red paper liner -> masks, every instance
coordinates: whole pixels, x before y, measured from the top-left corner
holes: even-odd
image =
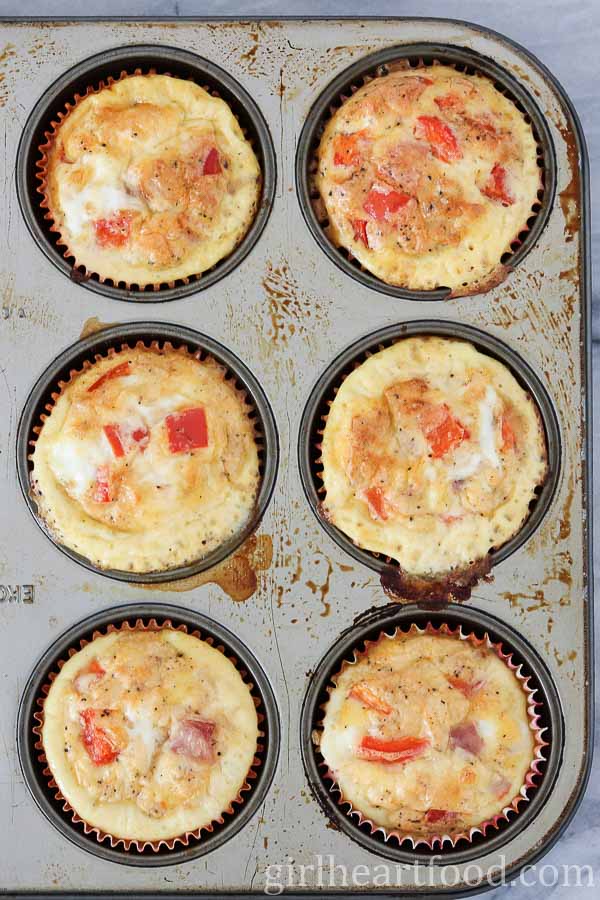
[[[45,210],[44,219],[49,223],[49,231],[58,235],[57,246],[64,247],[63,258],[73,258],[74,281],[86,281],[93,277],[102,284],[109,283],[117,287],[122,286],[128,291],[136,285],[140,290],[151,288],[155,293],[165,288],[173,289],[177,284],[186,285],[198,280],[205,274],[218,266],[221,260],[202,272],[176,278],[169,281],[147,282],[141,283],[115,279],[90,269],[80,261],[64,239],[52,213],[48,189],[48,165],[53,146],[61,126],[68,117],[82,101],[93,94],[97,94],[128,77],[159,74],[153,67],[144,72],[140,67],[130,72],[123,70],[117,78],[109,76],[104,80],[100,80],[96,86],[88,86],[84,94],[75,93],[73,100],[65,102],[65,111],[59,111],[55,119],[51,120],[49,127],[44,133],[44,142],[37,147],[40,155],[36,163],[36,179],[40,182],[36,190],[42,197],[40,207]],[[207,85],[202,88],[212,96],[219,97],[218,91],[211,90]],[[247,230],[239,239],[237,247],[245,237]],[[246,130],[242,129],[245,139],[249,140]],[[168,71],[160,74],[172,77]],[[254,213],[255,217],[258,206],[258,201]],[[247,228],[253,223],[251,219]]]
[[[49,791],[54,799],[71,818],[75,825],[82,825],[84,834],[93,836],[99,843],[108,842],[113,849],[121,845],[125,851],[143,852],[148,849],[157,852],[164,849],[173,850],[178,844],[187,847],[192,840],[201,840],[202,833],[211,834],[217,826],[224,824],[226,815],[235,815],[236,811],[245,801],[244,795],[251,791],[263,759],[265,732],[260,728],[266,717],[260,710],[262,699],[255,691],[255,686],[248,678],[247,671],[238,667],[238,659],[227,654],[222,644],[217,644],[211,636],[202,636],[197,629],[190,631],[184,623],[175,627],[169,618],[159,624],[154,617],[144,621],[138,617],[133,625],[126,621],[119,625],[109,624],[104,631],[94,630],[91,640],[116,632],[159,631],[166,629],[179,631],[200,639],[222,653],[235,667],[250,691],[257,713],[259,731],[255,755],[244,782],[236,796],[218,818],[203,826],[168,839],[152,841],[117,837],[90,824],[80,817],[62,794],[49,767],[44,750],[42,732],[44,721],[44,703],[52,684],[67,660],[63,658],[56,663],[57,670],[50,673],[48,682],[41,687],[41,696],[35,700],[39,709],[33,716],[37,723],[32,730],[36,737],[34,747],[38,754],[37,758],[43,769],[42,774],[47,779]],[[86,639],[81,639],[78,647],[70,648],[68,652],[69,659],[91,642]]]
[[[335,527],[364,552],[378,560],[382,560],[388,568],[381,576],[382,587],[389,598],[394,601],[429,603],[434,607],[449,602],[463,602],[469,599],[473,588],[480,580],[489,581],[492,564],[491,552],[465,566],[431,575],[419,575],[406,572],[397,559],[379,552],[367,549],[351,538],[331,519],[325,507],[326,491],[323,474],[322,442],[329,411],[341,386],[348,376],[371,357],[403,340],[408,340],[419,335],[396,338],[388,343],[380,343],[361,353],[338,377],[330,388],[329,395],[324,401],[326,409],[321,415],[321,425],[316,431],[319,440],[313,445],[316,452],[313,463],[315,479],[320,483],[317,487],[317,492],[321,497],[318,510],[320,516]],[[548,449],[543,418],[536,402],[527,390],[527,395],[533,405],[540,433],[544,436],[545,471],[543,477],[535,487],[538,492],[549,478]],[[520,523],[513,536],[519,532],[529,517],[530,510]],[[443,338],[447,340],[468,342],[461,338]],[[490,550],[499,549],[493,546]]]
[[[512,658],[513,654],[505,651],[501,642],[493,643],[486,631],[483,637],[479,637],[472,632],[466,634],[461,626],[452,629],[446,622],[438,628],[428,622],[424,629],[414,624],[405,631],[398,626],[392,634],[383,631],[375,640],[364,640],[362,649],[354,649],[352,661],[344,660],[340,670],[331,679],[332,684],[327,689],[328,696],[335,689],[337,676],[367,655],[370,649],[382,641],[399,635],[438,635],[454,637],[460,640],[468,640],[476,649],[484,646],[495,653],[511,670],[526,695],[530,729],[534,735],[534,755],[519,793],[494,816],[465,831],[457,832],[441,831],[427,837],[393,830],[389,831],[374,822],[357,809],[344,796],[335,776],[324,759],[321,764],[324,769],[323,777],[331,783],[330,793],[339,792],[339,797],[336,801],[339,807],[347,807],[345,814],[355,820],[358,826],[368,826],[371,835],[380,834],[386,842],[393,838],[401,845],[406,842],[415,850],[423,846],[431,850],[443,851],[447,846],[454,848],[459,841],[464,840],[471,843],[476,835],[486,836],[489,832],[497,830],[502,822],[508,822],[510,813],[519,813],[519,807],[530,800],[530,795],[538,786],[535,781],[542,777],[541,767],[547,762],[543,750],[550,745],[543,735],[547,728],[540,725],[542,700],[536,698],[537,688],[530,686],[531,676],[522,673],[523,665],[514,663]],[[313,737],[314,743],[318,746],[323,728],[323,720],[329,700],[320,705],[323,716]]]
[[[262,476],[264,447],[262,433],[259,426],[259,418],[246,390],[241,388],[236,381],[235,373],[219,362],[209,353],[200,348],[193,352],[184,345],[175,346],[169,341],[161,342],[155,339],[147,343],[139,339],[133,346],[125,342],[116,347],[109,347],[104,354],[94,353],[94,360],[84,360],[80,368],[70,369],[68,378],[59,380],[53,389],[49,388],[49,401],[44,405],[45,412],[40,414],[40,422],[32,428],[33,437],[29,437],[28,444],[31,449],[27,457],[31,466],[33,462],[36,442],[43,429],[44,424],[52,413],[54,406],[66,389],[73,385],[80,376],[91,369],[99,362],[114,358],[120,353],[136,350],[140,350],[161,355],[168,353],[175,353],[211,366],[222,375],[224,381],[228,381],[234,389],[252,428],[259,461],[259,481]],[[31,482],[31,496],[34,501],[39,496],[35,482],[32,477]],[[46,527],[52,532],[51,526],[46,523]],[[40,512],[38,503],[38,515],[43,518]],[[168,572],[168,567],[162,571]]]
[[[531,227],[532,219],[539,214],[544,193],[543,169],[540,167],[539,185],[537,193],[537,199],[532,205],[530,217],[507,244],[506,248],[494,268],[483,278],[450,291],[446,299],[485,293],[502,283],[511,272],[510,257],[519,249]],[[426,63],[421,57],[415,62],[405,58],[379,66],[375,74],[367,73],[362,76],[359,83],[354,83],[338,96],[336,104],[329,107],[328,115],[323,121],[328,122],[351,96],[373,80],[398,71],[412,71],[439,65],[454,68],[462,75],[456,64],[451,61],[433,59],[431,63]],[[318,168],[318,154],[321,140],[314,149],[309,161],[308,183],[314,213],[326,237],[336,249],[345,253],[349,262],[356,266],[362,271],[385,284],[392,284],[381,279],[354,257],[350,249],[334,241],[329,226],[329,216],[315,179]],[[496,90],[506,96],[484,73],[474,72],[490,82]],[[419,290],[407,285],[393,285],[410,291]],[[541,149],[538,142],[538,161],[541,157]],[[423,290],[423,299],[427,299],[428,290]]]

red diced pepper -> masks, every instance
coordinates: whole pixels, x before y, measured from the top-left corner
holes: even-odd
[[[343,133],[337,134],[334,139],[334,157],[333,161],[335,166],[357,166],[361,160],[360,153],[357,145],[359,140],[365,136],[366,132],[365,130],[347,134]]]
[[[507,174],[505,169],[497,162],[492,169],[490,175],[486,184],[481,191],[484,195],[493,200],[500,201],[504,206],[514,205],[515,199],[509,190],[506,183]]]
[[[86,390],[90,392],[98,389],[108,381],[118,377],[123,377],[131,374],[129,361],[119,364],[106,372]]]
[[[204,162],[203,171],[203,175],[219,175],[222,171],[219,155],[217,149],[213,147],[209,152]]]
[[[384,520],[388,520],[388,512],[386,508],[385,494],[382,488],[378,487],[371,487],[364,492],[364,496],[367,502],[371,516],[377,519]]]
[[[428,738],[405,737],[397,739],[383,739],[366,735],[362,740],[358,748],[357,754],[361,759],[388,764],[407,762],[422,754],[431,743]]]
[[[115,761],[119,755],[120,751],[115,745],[104,729],[96,724],[97,710],[91,709],[86,709],[81,712],[81,717],[83,724],[82,740],[86,750],[92,762],[96,765],[104,765],[109,764]]]
[[[445,455],[449,450],[453,449],[466,439],[470,437],[469,431],[453,416],[448,408],[444,404],[441,409],[443,416],[439,422],[430,428],[425,425],[424,432],[432,452],[433,458],[439,458]]]
[[[456,94],[451,93],[434,99],[434,101],[440,110],[449,109],[458,109],[464,106],[464,101]]]
[[[376,189],[371,189],[367,195],[363,207],[369,216],[378,221],[384,221],[404,207],[411,200],[411,196],[402,192],[392,190],[384,191]]]
[[[169,448],[172,453],[187,452],[195,449],[208,447],[208,433],[206,417],[204,408],[199,407],[168,415],[165,420],[168,434]]]
[[[463,155],[456,138],[450,127],[436,116],[419,116],[414,131],[415,135],[418,139],[422,138],[428,142],[434,156],[445,162],[450,162],[461,159]]]
[[[109,466],[101,466],[97,468],[96,477],[96,481],[92,497],[95,502],[102,503],[111,502],[110,479]]]
[[[94,223],[95,234],[97,243],[101,246],[110,247],[121,247],[128,241],[131,230],[131,216],[127,214],[123,214],[107,218],[98,219]]]
[[[367,247],[369,247],[367,231],[367,220],[355,219],[351,221],[354,232],[354,240],[361,242]]]
[[[357,700],[369,708],[383,715],[389,715],[393,712],[393,708],[385,701],[379,697],[369,686],[363,683],[358,683],[353,686],[349,692],[350,697]]]
[[[503,417],[501,426],[502,440],[503,442],[502,447],[502,451],[505,452],[509,450],[514,450],[516,446],[516,440],[514,432],[511,426],[505,417]]]
[[[112,425],[106,425],[103,430],[111,446],[114,456],[118,458],[123,457],[125,453],[121,439],[118,426]]]

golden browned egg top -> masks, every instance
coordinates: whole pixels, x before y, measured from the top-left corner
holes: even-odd
[[[253,509],[259,480],[258,453],[248,404],[221,367],[210,357],[201,361],[179,351],[138,347],[117,352],[84,370],[64,388],[42,428],[34,448],[32,481],[41,514],[59,539],[100,566],[141,571],[169,568],[207,555],[245,525]]]
[[[96,639],[67,662],[54,682],[44,706],[43,744],[52,773],[67,801],[85,821],[115,836],[148,841],[171,837],[207,825],[220,816],[236,799],[254,759],[258,732],[256,709],[248,688],[231,662],[220,651],[194,636],[168,629],[155,632],[114,633]]]
[[[105,278],[143,286],[198,275],[229,254],[244,236],[254,216],[260,191],[261,173],[256,157],[228,105],[193,83],[160,74],[128,77],[82,99],[60,125],[48,156],[47,199],[55,223],[65,243],[81,265]]]
[[[528,716],[526,695],[516,676],[492,649],[450,636],[400,633],[395,638],[385,637],[337,676],[327,706],[319,747],[345,798],[368,819],[386,828],[417,836],[445,833],[457,834],[496,815],[520,793],[534,756],[534,739]]]
[[[541,184],[534,136],[522,113],[484,77],[464,75],[451,68],[437,65],[416,70],[399,71],[371,80],[345,101],[327,124],[318,152],[317,186],[327,212],[330,234],[335,243],[346,247],[363,266],[385,282],[413,289],[451,288],[455,295],[485,288],[501,275],[500,259],[529,220]]]
[[[528,514],[537,486],[543,482],[547,471],[545,436],[537,407],[505,366],[463,341],[434,337],[410,337],[370,356],[345,379],[336,394],[326,420],[322,446],[325,515],[359,546],[396,559],[407,573],[433,575],[467,567],[515,534]]]

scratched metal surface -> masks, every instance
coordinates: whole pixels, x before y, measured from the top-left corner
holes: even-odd
[[[556,788],[537,820],[503,848],[507,868],[534,849],[567,816],[583,772],[587,732],[587,594],[585,565],[584,428],[584,311],[578,287],[583,242],[578,229],[578,158],[570,122],[561,102],[537,68],[508,44],[454,23],[406,21],[239,23],[3,24],[2,83],[4,219],[0,233],[0,375],[2,503],[0,510],[0,583],[34,586],[34,603],[0,600],[0,653],[4,678],[0,701],[0,832],[3,836],[3,885],[8,890],[262,889],[268,864],[313,864],[315,853],[334,854],[338,863],[373,866],[382,861],[330,828],[306,784],[298,744],[298,717],[309,669],[361,611],[387,602],[375,574],[348,559],[323,532],[304,501],[296,465],[296,437],[300,413],[318,372],[343,348],[364,333],[394,322],[431,316],[460,320],[492,332],[518,350],[542,378],[556,404],[565,449],[558,493],[543,526],[525,546],[495,569],[493,582],[478,586],[470,603],[501,617],[525,636],[545,659],[557,683],[567,719],[565,754]],[[14,439],[18,414],[34,381],[54,355],[78,337],[86,320],[94,315],[104,322],[159,319],[196,327],[232,347],[260,379],[274,407],[282,444],[281,475],[260,532],[272,536],[272,567],[260,573],[258,591],[244,603],[236,603],[214,583],[157,598],[204,611],[234,630],[258,657],[273,683],[282,715],[283,743],[277,775],[262,810],[233,841],[201,860],[161,870],[130,869],[102,861],[71,846],[42,818],[21,780],[13,728],[21,689],[37,657],[61,631],[88,613],[113,604],[152,599],[148,591],[90,574],[62,556],[36,527],[19,493],[14,466]],[[462,44],[492,56],[524,81],[548,117],[558,158],[558,192],[550,221],[537,247],[506,282],[485,295],[438,304],[398,301],[361,287],[330,264],[307,231],[296,200],[293,178],[295,145],[303,120],[320,90],[351,61],[390,44],[430,41]],[[57,272],[33,243],[17,207],[13,171],[17,142],[31,106],[57,76],[92,52],[140,41],[170,44],[198,52],[229,70],[255,98],[271,127],[278,158],[278,187],[274,210],[259,244],[235,272],[205,292],[162,306],[121,304],[82,289]],[[483,867],[502,862],[482,851]]]

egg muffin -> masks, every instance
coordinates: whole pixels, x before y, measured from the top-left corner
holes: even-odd
[[[530,504],[547,475],[547,452],[544,428],[535,402],[503,364],[484,354],[465,341],[433,336],[408,337],[368,357],[347,376],[337,391],[326,416],[321,447],[324,516],[359,547],[395,561],[406,575],[437,581],[475,566],[519,531],[530,510]]]
[[[80,99],[58,125],[50,140],[44,167],[44,204],[61,240],[78,265],[104,279],[141,286],[157,285],[202,274],[230,254],[246,234],[255,216],[261,189],[261,170],[255,154],[227,103],[194,83],[165,75],[149,74],[126,77]]]
[[[201,559],[229,540],[247,524],[254,511],[260,477],[258,450],[250,405],[224,369],[212,357],[197,358],[185,350],[171,348],[139,344],[113,352],[71,376],[44,417],[33,447],[31,484],[39,515],[54,538],[98,567],[137,572],[163,571]]]
[[[345,100],[326,125],[319,147],[315,183],[326,211],[328,233],[336,246],[345,247],[364,268],[387,284],[418,291],[446,287],[454,296],[486,290],[506,275],[501,259],[527,224],[542,185],[535,136],[523,113],[486,78],[462,73],[448,66],[435,65],[392,72],[372,79]]]
[[[165,628],[153,631],[115,631],[94,639],[66,662],[53,682],[43,706],[42,745],[51,773],[64,799],[85,823],[116,838],[137,841],[168,840],[207,827],[222,817],[240,797],[257,750],[258,724],[256,709],[250,690],[231,661],[222,652],[201,639],[180,631]]]
[[[413,628],[410,632],[381,637],[336,676],[326,707],[319,740],[320,750],[342,795],[342,802],[349,802],[364,818],[390,832],[422,839],[447,833],[458,835],[491,820],[519,797],[536,754],[534,724],[528,713],[528,695],[514,672],[488,644],[439,633],[424,633]]]

